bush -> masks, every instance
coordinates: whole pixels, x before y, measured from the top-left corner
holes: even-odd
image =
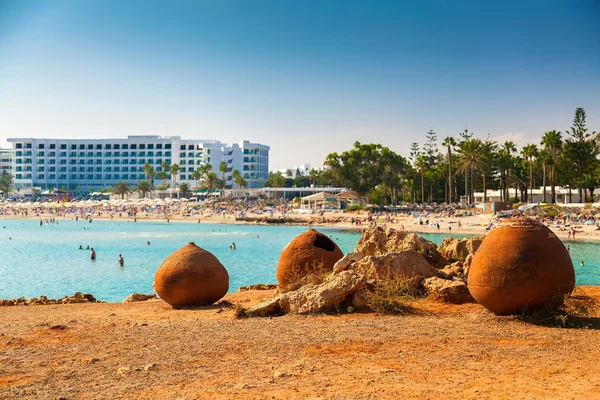
[[[349,212],[353,212],[363,210],[363,207],[359,205],[353,205],[347,208],[348,213]]]
[[[586,295],[582,288],[575,288],[572,294],[563,296],[562,301],[548,303],[544,309],[531,312],[525,310],[518,318],[524,321],[538,325],[576,328],[579,327],[587,327],[593,325],[598,309],[598,301]]]
[[[293,265],[292,270],[287,276],[288,284],[282,292],[287,292],[294,291],[307,284],[320,284],[334,271],[324,268],[323,263],[315,261],[312,266],[306,266],[303,270],[299,265],[295,264]]]
[[[412,311],[411,303],[419,296],[419,292],[415,289],[413,280],[403,277],[401,278],[393,278],[382,281],[381,280],[373,290],[368,292],[365,296],[368,307],[379,314],[392,315],[406,314]]]

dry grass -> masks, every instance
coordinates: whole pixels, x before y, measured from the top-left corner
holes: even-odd
[[[538,325],[574,328],[581,328],[590,327],[597,324],[598,306],[598,301],[586,295],[583,289],[576,287],[572,294],[563,296],[562,301],[548,302],[544,308],[536,311],[529,311],[525,310],[518,318],[524,321]]]
[[[423,296],[415,287],[413,279],[409,279],[405,277],[397,277],[395,278],[387,278],[379,282],[372,290],[367,292],[365,297],[369,308],[379,314],[390,315],[399,315],[409,313],[414,311],[412,304],[416,298]]]
[[[324,267],[323,263],[315,260],[312,265],[301,268],[298,264],[294,264],[291,271],[288,275],[288,285],[283,289],[282,287],[282,292],[287,292],[294,291],[307,284],[321,284],[326,278],[332,274],[332,270]]]

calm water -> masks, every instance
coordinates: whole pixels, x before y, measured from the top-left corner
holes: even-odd
[[[263,226],[150,222],[133,223],[110,221],[60,221],[59,225],[54,224],[39,226],[39,220],[0,220],[0,298],[35,297],[42,295],[54,298],[70,295],[77,291],[94,294],[98,299],[109,301],[121,301],[132,292],[151,293],[154,273],[167,256],[191,241],[213,253],[228,270],[230,277],[230,291],[235,291],[241,286],[259,283],[276,283],[275,270],[280,251],[297,235],[306,231],[305,227]],[[579,284],[600,285],[600,243],[569,242]],[[352,250],[360,236],[358,232],[343,232],[333,229],[320,228],[322,232],[331,236],[345,253]],[[89,261],[89,251],[78,249],[80,245],[94,247],[98,257],[95,263]],[[423,236],[438,243],[447,235],[432,234]],[[117,265],[118,253],[124,254],[125,268],[121,269]],[[237,250],[229,251],[229,244],[236,242]],[[585,268],[578,267],[581,259],[585,260]]]

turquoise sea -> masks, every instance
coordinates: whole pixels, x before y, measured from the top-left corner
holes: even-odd
[[[58,298],[78,291],[92,294],[100,300],[119,302],[133,292],[153,293],[152,285],[155,272],[166,257],[191,241],[213,253],[229,271],[231,292],[242,286],[259,283],[276,283],[275,272],[277,261],[280,253],[290,240],[308,228],[300,227],[209,224],[205,223],[160,222],[88,221],[59,220],[59,224],[40,225],[38,220],[0,220],[0,299],[46,295],[50,298]],[[569,242],[579,285],[600,285],[600,243],[577,242]],[[317,229],[331,237],[345,253],[351,251],[360,237],[360,233],[326,228]],[[424,234],[423,236],[438,243],[448,235],[440,234]],[[87,245],[94,248],[97,254],[97,262],[91,262]],[[126,268],[118,268],[117,261],[119,253],[123,255]],[[238,249],[228,250],[233,241]],[[585,260],[585,267],[580,267],[580,260]],[[78,250],[81,244],[85,250]]]

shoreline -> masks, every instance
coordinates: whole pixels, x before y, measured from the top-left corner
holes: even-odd
[[[285,217],[290,218],[295,217],[299,222],[275,223],[265,222],[261,219],[266,217],[259,215],[254,216],[257,221],[237,220],[232,216],[198,215],[189,216],[171,215],[168,222],[166,218],[138,216],[136,222],[145,222],[183,223],[193,224],[199,222],[205,224],[273,226],[299,226],[328,228],[353,232],[360,232],[369,225],[365,224],[358,226],[348,221],[330,222],[315,222],[311,220],[312,215],[300,214],[292,214]],[[430,217],[431,223],[439,223],[442,227],[439,231],[435,227],[416,224],[413,217],[401,216],[396,217],[394,222],[381,223],[377,225],[397,229],[403,229],[407,232],[419,234],[461,235],[485,236],[489,232],[485,229],[495,218],[491,215],[476,215],[474,216],[448,217]],[[563,242],[575,243],[592,242],[600,242],[600,230],[595,230],[595,226],[576,225],[581,231],[577,232],[576,238],[570,238],[567,232],[548,226]],[[35,220],[53,218],[60,220],[75,220],[75,216],[55,216],[47,212],[38,216],[0,215],[0,220]],[[110,221],[135,223],[133,217],[127,216],[122,217],[105,215],[91,216],[92,220]],[[365,214],[357,213],[325,213],[323,218],[327,219],[338,218],[336,219],[366,218]],[[459,220],[462,228],[456,228]],[[447,230],[447,226],[452,226],[452,231]],[[278,215],[275,219],[283,218],[283,215]]]

